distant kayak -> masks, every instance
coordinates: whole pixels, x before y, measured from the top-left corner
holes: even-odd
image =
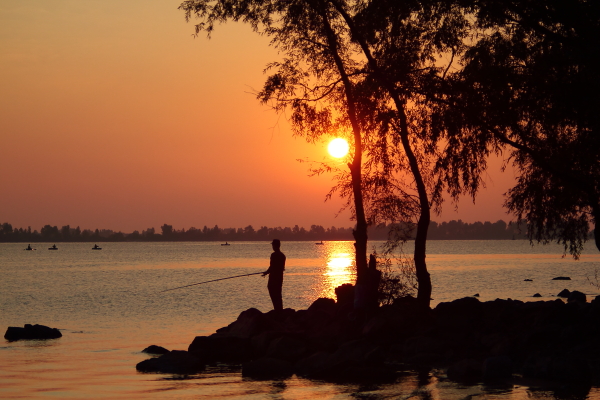
[[[225,243],[220,245],[223,246],[227,246],[231,245],[227,242]]]
[[[35,250],[37,249],[33,249],[29,244],[26,249],[23,249],[29,251]]]
[[[92,249],[93,250],[102,250],[101,246],[100,248],[96,243]]]
[[[322,240],[319,244],[319,242],[315,243],[315,245],[324,245],[323,241]]]
[[[57,246],[54,244],[53,246],[48,248],[48,250],[58,250]]]

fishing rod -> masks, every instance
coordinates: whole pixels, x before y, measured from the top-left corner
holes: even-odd
[[[254,275],[261,274],[264,272],[257,272],[255,273],[245,274],[217,279],[201,282],[183,286],[169,289],[158,292],[159,293],[161,293],[174,290],[203,284],[213,282],[224,280],[241,277],[249,276]]]

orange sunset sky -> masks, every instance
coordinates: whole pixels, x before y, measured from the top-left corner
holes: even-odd
[[[0,221],[39,230],[45,224],[130,232],[169,223],[176,229],[207,226],[233,227],[256,226],[352,226],[348,213],[335,217],[341,201],[323,202],[332,182],[332,176],[308,177],[307,166],[296,161],[299,157],[319,161],[327,157],[325,143],[314,145],[292,137],[286,119],[258,103],[251,91],[262,87],[264,65],[279,58],[277,52],[268,46],[268,39],[252,33],[247,25],[229,23],[218,28],[211,39],[193,37],[194,24],[185,22],[183,12],[178,10],[179,0],[3,0],[0,9]],[[438,222],[459,219],[469,222],[512,218],[502,209],[503,195],[514,179],[512,171],[501,174],[498,160],[490,166],[487,185],[474,206],[469,198],[460,203],[458,212],[447,202],[443,214],[432,218]]]

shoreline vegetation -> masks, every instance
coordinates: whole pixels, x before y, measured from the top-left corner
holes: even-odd
[[[216,224],[212,229],[206,226],[202,228],[176,229],[171,225],[165,224],[160,227],[160,233],[153,227],[140,232],[136,230],[131,233],[116,232],[109,229],[89,229],[73,228],[67,225],[61,227],[45,225],[39,231],[28,228],[15,228],[9,223],[1,223],[0,228],[0,242],[93,242],[97,241],[120,242],[207,241],[258,241],[278,238],[283,241],[320,241],[353,240],[353,227],[341,228],[332,227],[326,228],[320,225],[313,225],[308,229],[296,225],[292,228],[288,227],[278,227],[272,228],[263,226],[256,230],[252,225],[241,228],[221,228]],[[488,221],[482,222],[466,223],[461,220],[438,223],[431,221],[428,232],[428,240],[505,240],[528,239],[525,230],[515,223],[507,223],[502,220],[492,223]],[[387,240],[392,225],[371,226],[368,231],[369,240]],[[412,239],[415,231],[412,226]]]

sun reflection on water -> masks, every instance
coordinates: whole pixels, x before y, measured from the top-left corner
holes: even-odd
[[[322,269],[322,281],[321,286],[317,291],[320,297],[326,297],[336,299],[335,292],[335,288],[346,283],[354,283],[356,273],[355,268],[355,263],[353,242],[349,241],[339,241],[335,242],[328,242],[324,243],[323,248],[324,255],[323,259],[327,260],[325,265]]]

